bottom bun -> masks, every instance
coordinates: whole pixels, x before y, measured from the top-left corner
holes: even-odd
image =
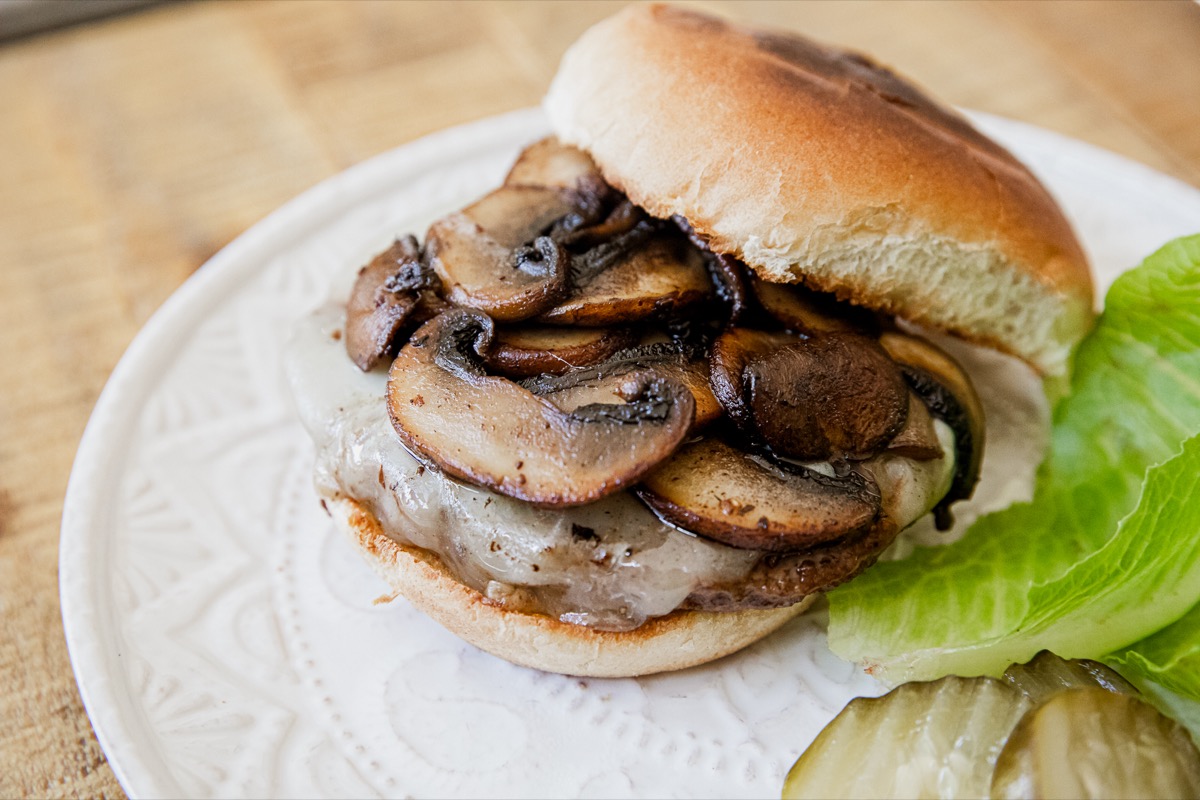
[[[374,515],[353,499],[342,497],[325,501],[329,512],[374,569],[400,597],[461,638],[483,650],[515,664],[568,675],[591,677],[631,677],[687,668],[721,658],[765,637],[808,608],[816,597],[811,596],[788,608],[724,612],[679,611],[651,620],[629,632],[602,631],[562,622],[552,617],[510,610],[487,600],[480,593],[458,582],[433,553],[398,543],[386,535]]]

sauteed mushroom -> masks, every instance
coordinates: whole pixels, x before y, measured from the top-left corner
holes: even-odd
[[[755,296],[764,310],[786,328],[808,335],[838,331],[847,331],[874,334],[878,327],[874,316],[868,311],[837,300],[831,296],[810,291],[801,286],[773,283],[753,277],[749,280]]]
[[[909,391],[907,421],[902,429],[887,445],[888,452],[915,460],[930,460],[944,457],[944,453],[933,424],[933,418],[923,400],[919,396]]]
[[[712,256],[708,261],[714,286],[718,297],[726,304],[729,314],[729,323],[737,325],[748,313],[751,306],[751,299],[745,267],[733,256],[722,254]]]
[[[908,391],[897,367],[874,341],[854,333],[832,332],[805,338],[790,334],[732,327],[715,342],[710,358],[714,392],[733,420],[746,433],[771,448],[776,455],[804,461],[820,461],[832,458],[865,458],[879,449],[904,428],[908,406]]]
[[[981,402],[965,372],[950,356],[925,339],[896,332],[888,332],[881,336],[880,343],[895,362],[902,365],[904,377],[915,393],[922,398],[931,413],[945,422],[955,433],[957,455],[954,478],[948,493],[934,510],[939,529],[947,529],[952,522],[947,509],[954,501],[970,497],[978,480],[985,440],[984,416]]]
[[[624,402],[587,404],[568,412],[510,380],[487,375],[481,366],[495,336],[492,321],[479,311],[453,308],[420,328],[394,361],[388,380],[388,410],[394,427],[407,448],[455,477],[543,507],[575,506],[591,502],[629,486],[675,450],[693,422],[694,402],[685,385],[647,369],[620,376],[619,395]]]
[[[577,287],[572,296],[542,314],[539,321],[561,325],[602,326],[633,322],[675,311],[706,299],[711,295],[711,285],[706,272],[703,255],[689,245],[683,237],[659,232],[643,223],[622,236],[596,248],[580,259],[594,266],[575,270],[572,275]]]
[[[629,246],[621,237],[631,232],[640,223],[647,219],[643,211],[626,199],[621,199],[600,219],[602,206],[594,210],[596,221],[582,215],[568,215],[550,234],[573,253],[584,253],[593,248],[616,242],[617,246],[606,249],[618,249]],[[607,268],[608,264],[587,263],[600,261],[599,256],[608,254],[602,252],[586,256],[573,272],[573,276],[581,277]],[[575,224],[569,225],[562,223],[569,220]]]
[[[566,296],[569,257],[560,245],[543,234],[553,223],[576,208],[578,196],[570,191],[522,186],[511,186],[498,189],[462,211],[448,216],[433,224],[427,234],[426,248],[430,263],[445,284],[448,299],[457,305],[483,310],[496,320],[510,322],[527,319],[552,307]]]
[[[714,437],[683,446],[671,459],[644,477],[637,493],[646,504],[667,521],[682,528],[735,547],[780,552],[809,548],[859,533],[875,522],[881,511],[878,487],[868,478],[853,472],[840,476],[829,476],[805,467],[752,457]]]
[[[699,429],[719,418],[722,412],[721,405],[711,391],[707,361],[697,358],[690,358],[676,343],[664,341],[641,345],[620,351],[604,361],[589,367],[571,370],[559,376],[542,376],[525,381],[523,385],[536,394],[547,397],[567,411],[587,402],[596,402],[610,391],[603,379],[625,375],[637,370],[651,370],[660,375],[679,381],[691,391],[695,406],[693,429]]]
[[[488,367],[511,377],[523,378],[544,374],[561,374],[575,367],[588,366],[600,362],[633,343],[634,333],[627,329],[590,328],[584,329],[529,325],[514,328],[498,329],[494,345],[487,357]]]
[[[744,371],[745,395],[756,431],[777,455],[805,461],[818,461],[833,458],[865,459],[883,447],[904,427],[908,411],[908,389],[896,365],[875,341],[854,333],[833,331],[791,344],[749,361]]]
[[[713,343],[709,357],[712,389],[714,394],[734,422],[744,430],[753,431],[752,413],[747,401],[744,380],[744,373],[751,360],[800,340],[798,336],[780,332],[770,332],[735,327],[728,329]]]
[[[574,189],[581,179],[596,179],[600,177],[598,169],[590,157],[584,151],[563,144],[555,137],[548,137],[529,146],[520,155],[505,179],[504,185],[568,189]]]
[[[437,298],[433,287],[436,280],[421,263],[419,245],[414,237],[408,236],[395,242],[360,271],[347,305],[346,333],[345,342],[348,355],[361,370],[368,371],[394,355],[399,346],[398,337],[404,328],[412,329],[437,313],[443,305]]]

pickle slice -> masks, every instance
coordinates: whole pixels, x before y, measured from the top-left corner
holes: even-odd
[[[1036,703],[1040,703],[1059,691],[1075,688],[1099,688],[1116,693],[1139,695],[1138,690],[1118,673],[1105,665],[1096,661],[1077,659],[1066,660],[1048,651],[1043,650],[1027,663],[1011,665],[1004,673],[1003,680],[1030,697]]]
[[[990,797],[1002,798],[1200,798],[1200,754],[1183,728],[1137,697],[1100,688],[1081,688],[1059,691],[1025,716],[1013,731],[996,762]]]
[[[1022,693],[1003,682],[992,678],[960,678],[951,676],[932,682],[903,684],[880,698],[856,698],[822,731],[789,772],[782,791],[783,800],[806,798],[965,798],[986,796],[996,760],[1011,730],[1032,704]]]

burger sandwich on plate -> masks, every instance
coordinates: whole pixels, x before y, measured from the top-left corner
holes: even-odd
[[[1046,376],[1061,376],[1092,319],[1092,286],[1083,253],[1058,207],[1028,169],[958,116],[871,60],[790,35],[750,30],[690,10],[635,4],[592,28],[567,52],[544,104],[556,136],[529,145],[496,190],[432,225],[422,240],[402,238],[364,267],[344,308],[309,321],[296,338],[289,370],[301,413],[317,447],[317,487],[329,512],[397,593],[468,642],[518,664],[574,675],[633,676],[698,665],[747,646],[803,611],[815,596],[868,568],[905,528],[931,512],[945,528],[954,502],[972,495],[984,453],[983,409],[971,379],[952,357],[915,331],[932,330],[1016,356]]]

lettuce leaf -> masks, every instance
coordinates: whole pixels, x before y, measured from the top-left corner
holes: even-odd
[[[1200,466],[1194,441],[1181,451],[1181,444],[1200,432],[1200,234],[1172,242],[1112,284],[1100,322],[1078,350],[1070,393],[1055,407],[1049,452],[1038,472],[1033,499],[979,519],[959,542],[939,548],[921,548],[905,561],[882,563],[831,594],[829,645],[840,656],[862,662],[886,680],[994,673],[1047,647],[1066,657],[1099,657],[1125,647],[1173,623],[1200,599],[1194,565],[1182,563],[1200,534],[1200,503],[1188,501]]]
[[[1183,697],[1200,700],[1200,606],[1195,606],[1179,620],[1147,638],[1108,656],[1104,660],[1120,669],[1123,674],[1151,681]]]

